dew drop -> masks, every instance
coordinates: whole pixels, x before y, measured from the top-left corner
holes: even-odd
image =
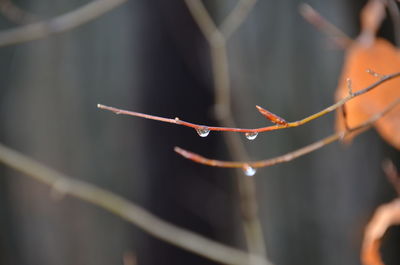
[[[243,168],[243,170],[246,176],[254,176],[256,172],[256,171],[257,170],[252,167],[248,165],[245,165]]]
[[[258,132],[248,132],[244,134],[246,135],[245,136],[248,140],[252,140],[256,139],[257,135],[258,137]]]
[[[209,129],[205,127],[200,127],[202,128],[197,128],[196,130],[199,136],[202,137],[207,137],[209,135],[210,131]]]

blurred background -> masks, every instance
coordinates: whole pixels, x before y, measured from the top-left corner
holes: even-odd
[[[212,133],[206,138],[201,138],[192,129],[114,114],[95,108],[99,103],[171,118],[175,117],[202,124],[218,124],[212,110],[214,98],[209,46],[182,0],[132,0],[93,21],[69,32],[26,43],[0,48],[0,134],[1,142],[77,179],[83,180],[114,192],[142,206],[163,219],[232,246],[245,248],[238,190],[233,170],[206,167],[184,159],[172,151],[177,146],[214,158],[232,160],[223,139],[223,133]],[[349,147],[335,143],[289,163],[259,170],[255,176],[258,204],[268,256],[277,265],[313,265],[360,264],[359,258],[363,229],[377,206],[394,198],[395,193],[381,170],[381,162],[386,156],[398,161],[399,153],[383,142],[373,130],[360,135]],[[267,123],[257,112],[254,105],[260,105],[290,121],[297,120],[332,104],[344,53],[298,14],[299,1],[260,0],[227,45],[232,84],[233,115],[240,127],[261,127]],[[97,207],[68,196],[60,200],[53,197],[49,188],[1,165],[0,170],[0,264],[63,265],[124,264],[124,257],[135,257],[138,264],[215,264],[210,261],[153,238],[136,227]],[[334,115],[330,114],[302,127],[259,135],[255,141],[243,140],[252,160],[276,156],[301,147],[328,135],[333,131]],[[353,38],[359,31],[358,13],[366,1],[335,1],[309,0],[309,4]],[[17,0],[14,4],[42,19],[51,18],[72,10],[88,2],[81,0]],[[383,241],[386,264],[399,264],[399,231],[394,227]],[[236,0],[211,0],[204,3],[219,24],[233,7]],[[393,36],[390,20],[384,23],[380,34],[391,40]],[[1,15],[0,28],[4,30],[18,25]]]

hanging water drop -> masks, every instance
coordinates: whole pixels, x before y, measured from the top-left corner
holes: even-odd
[[[243,170],[246,176],[254,176],[256,172],[256,169],[255,169],[249,165],[245,165],[243,168]]]
[[[244,134],[246,135],[245,136],[248,140],[252,140],[256,139],[257,135],[258,137],[258,132],[248,132]]]
[[[197,128],[196,130],[199,136],[202,137],[207,137],[209,135],[210,131],[207,127],[200,127],[202,128]]]

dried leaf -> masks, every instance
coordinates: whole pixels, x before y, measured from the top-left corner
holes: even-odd
[[[378,76],[367,72],[368,69],[372,69],[376,73],[383,75],[394,73],[400,71],[400,54],[399,50],[386,40],[374,36],[376,30],[380,24],[383,16],[382,11],[382,6],[374,0],[371,0],[362,11],[362,21],[363,29],[360,37],[349,46],[345,57],[345,61],[336,94],[336,100],[341,99],[348,95],[349,91],[347,79],[350,78],[352,82],[352,93],[362,89],[377,81]],[[345,124],[347,123],[350,128],[360,124],[375,114],[380,112],[395,99],[400,98],[400,79],[395,79],[381,85],[376,89],[361,96],[353,99],[346,104],[346,122],[345,122],[342,110],[337,112],[336,128],[340,131],[345,130]],[[400,107],[396,107],[395,109],[375,123],[375,127],[381,136],[390,144],[400,150]],[[354,134],[346,137],[345,142],[350,140],[355,136]],[[372,36],[372,40],[367,35]]]
[[[361,258],[363,265],[384,265],[380,256],[379,252],[381,239],[387,230],[391,226],[400,224],[400,199],[396,199],[389,203],[382,205],[375,211],[374,215],[369,223],[366,228],[364,235],[364,239],[362,247]]]

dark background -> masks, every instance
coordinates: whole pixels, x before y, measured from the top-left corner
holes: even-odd
[[[24,44],[0,48],[0,137],[2,142],[66,174],[110,190],[142,206],[163,219],[233,246],[244,247],[237,191],[232,170],[206,167],[183,159],[173,152],[173,146],[179,146],[213,158],[230,159],[221,133],[212,133],[206,138],[200,138],[192,129],[135,118],[114,115],[96,108],[99,103],[172,118],[176,117],[197,123],[216,124],[211,110],[213,103],[212,76],[208,45],[194,22],[182,0],[132,0],[94,21],[69,32]],[[321,265],[358,264],[363,229],[377,206],[392,199],[395,195],[380,167],[384,158],[398,159],[398,152],[384,143],[374,131],[368,131],[356,139],[350,147],[336,143],[289,163],[259,170],[255,176],[259,206],[269,257],[277,265]],[[228,44],[233,96],[234,116],[241,127],[259,127],[266,123],[253,106],[259,104],[289,120],[297,120],[331,104],[342,64],[344,52],[334,47],[326,37],[302,19],[298,12],[299,1],[260,0]],[[70,264],[123,264],[122,257],[128,253],[136,255],[138,264],[214,264],[209,261],[155,239],[108,212],[70,197],[59,200],[53,198],[48,188],[5,167],[0,167],[0,263],[25,265]],[[334,114],[297,128],[259,135],[253,143],[243,139],[252,159],[262,159],[285,153],[329,135],[333,130]],[[356,37],[359,28],[358,13],[365,1],[329,1],[315,0],[307,2],[352,37]],[[18,5],[42,18],[50,18],[74,9],[88,2],[79,0],[39,0],[35,1],[15,1]],[[389,264],[398,264],[399,231],[394,227],[384,241],[384,256]],[[219,23],[236,1],[205,1]],[[391,24],[386,21],[381,34],[392,40]],[[17,25],[1,17],[0,28],[6,29]]]

